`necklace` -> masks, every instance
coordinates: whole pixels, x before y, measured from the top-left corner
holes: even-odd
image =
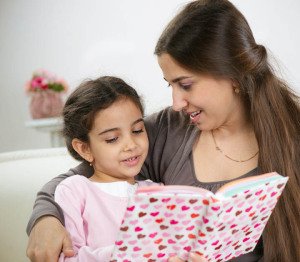
[[[249,158],[244,160],[240,160],[234,159],[224,153],[221,148],[217,145],[213,132],[213,130],[211,130],[211,134],[213,139],[216,150],[223,154],[226,158],[230,159],[231,161],[238,162],[243,163],[241,162],[246,162],[252,159],[253,159],[257,154],[258,156],[259,150],[252,156]]]

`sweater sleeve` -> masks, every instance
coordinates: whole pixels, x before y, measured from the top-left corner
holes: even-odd
[[[101,247],[93,247],[89,246],[87,240],[88,230],[86,218],[83,218],[82,212],[85,212],[86,207],[85,204],[86,203],[85,186],[80,182],[82,181],[77,179],[70,183],[64,183],[64,182],[57,186],[55,193],[55,201],[59,204],[63,211],[65,220],[65,225],[72,239],[73,247],[75,252],[75,256],[71,257],[66,257],[62,254],[59,259],[59,262],[95,262],[99,261],[108,262],[110,258],[113,251],[114,245],[112,245]]]
[[[59,262],[97,262],[101,261],[102,262],[106,262],[110,261],[111,256],[114,248],[114,245],[110,245],[112,246],[98,248],[96,249],[91,249],[93,248],[87,246],[83,246],[79,249],[77,254],[75,256],[71,257],[65,257],[63,253],[61,253],[61,255],[59,259]]]
[[[54,200],[54,193],[56,188],[58,184],[66,178],[71,176],[75,174],[90,176],[92,173],[92,171],[86,163],[82,163],[76,167],[69,170],[69,171],[54,178],[43,186],[41,190],[37,193],[37,197],[34,204],[33,209],[31,216],[27,225],[26,231],[28,235],[29,235],[33,227],[38,219],[44,216],[53,216],[57,218],[64,226],[64,220],[63,213],[60,207]]]

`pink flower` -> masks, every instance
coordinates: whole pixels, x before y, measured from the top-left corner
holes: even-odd
[[[61,78],[58,78],[53,74],[43,69],[39,69],[34,72],[32,77],[30,81],[25,84],[25,90],[27,93],[41,91],[51,90],[55,92],[67,92],[68,88],[68,86],[65,80]]]
[[[36,77],[34,77],[31,81],[31,87],[34,89],[43,89],[43,90],[47,89],[47,80],[45,78],[38,76]]]

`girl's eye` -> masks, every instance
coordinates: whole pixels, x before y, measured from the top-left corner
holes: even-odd
[[[140,130],[133,130],[134,135],[135,134],[139,134],[144,132],[144,130],[142,129],[138,129]]]
[[[105,142],[108,143],[113,143],[117,141],[118,139],[118,137],[115,137],[111,139],[106,139]]]

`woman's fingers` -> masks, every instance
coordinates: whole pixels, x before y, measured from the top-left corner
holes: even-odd
[[[207,262],[207,260],[203,257],[195,253],[190,253],[188,261],[191,262]],[[168,262],[184,262],[184,260],[183,260],[176,256],[177,257],[173,257],[169,258]]]
[[[192,262],[207,262],[207,260],[203,257],[195,253],[191,253],[189,257],[189,261]]]
[[[172,257],[171,256],[168,260],[168,262],[183,262],[185,261],[176,256]]]
[[[72,244],[69,234],[63,226],[58,219],[52,216],[45,216],[37,221],[31,232],[29,236],[28,244],[26,252],[28,258],[33,262],[57,262],[61,252],[63,251],[65,255],[69,257],[74,255]]]

